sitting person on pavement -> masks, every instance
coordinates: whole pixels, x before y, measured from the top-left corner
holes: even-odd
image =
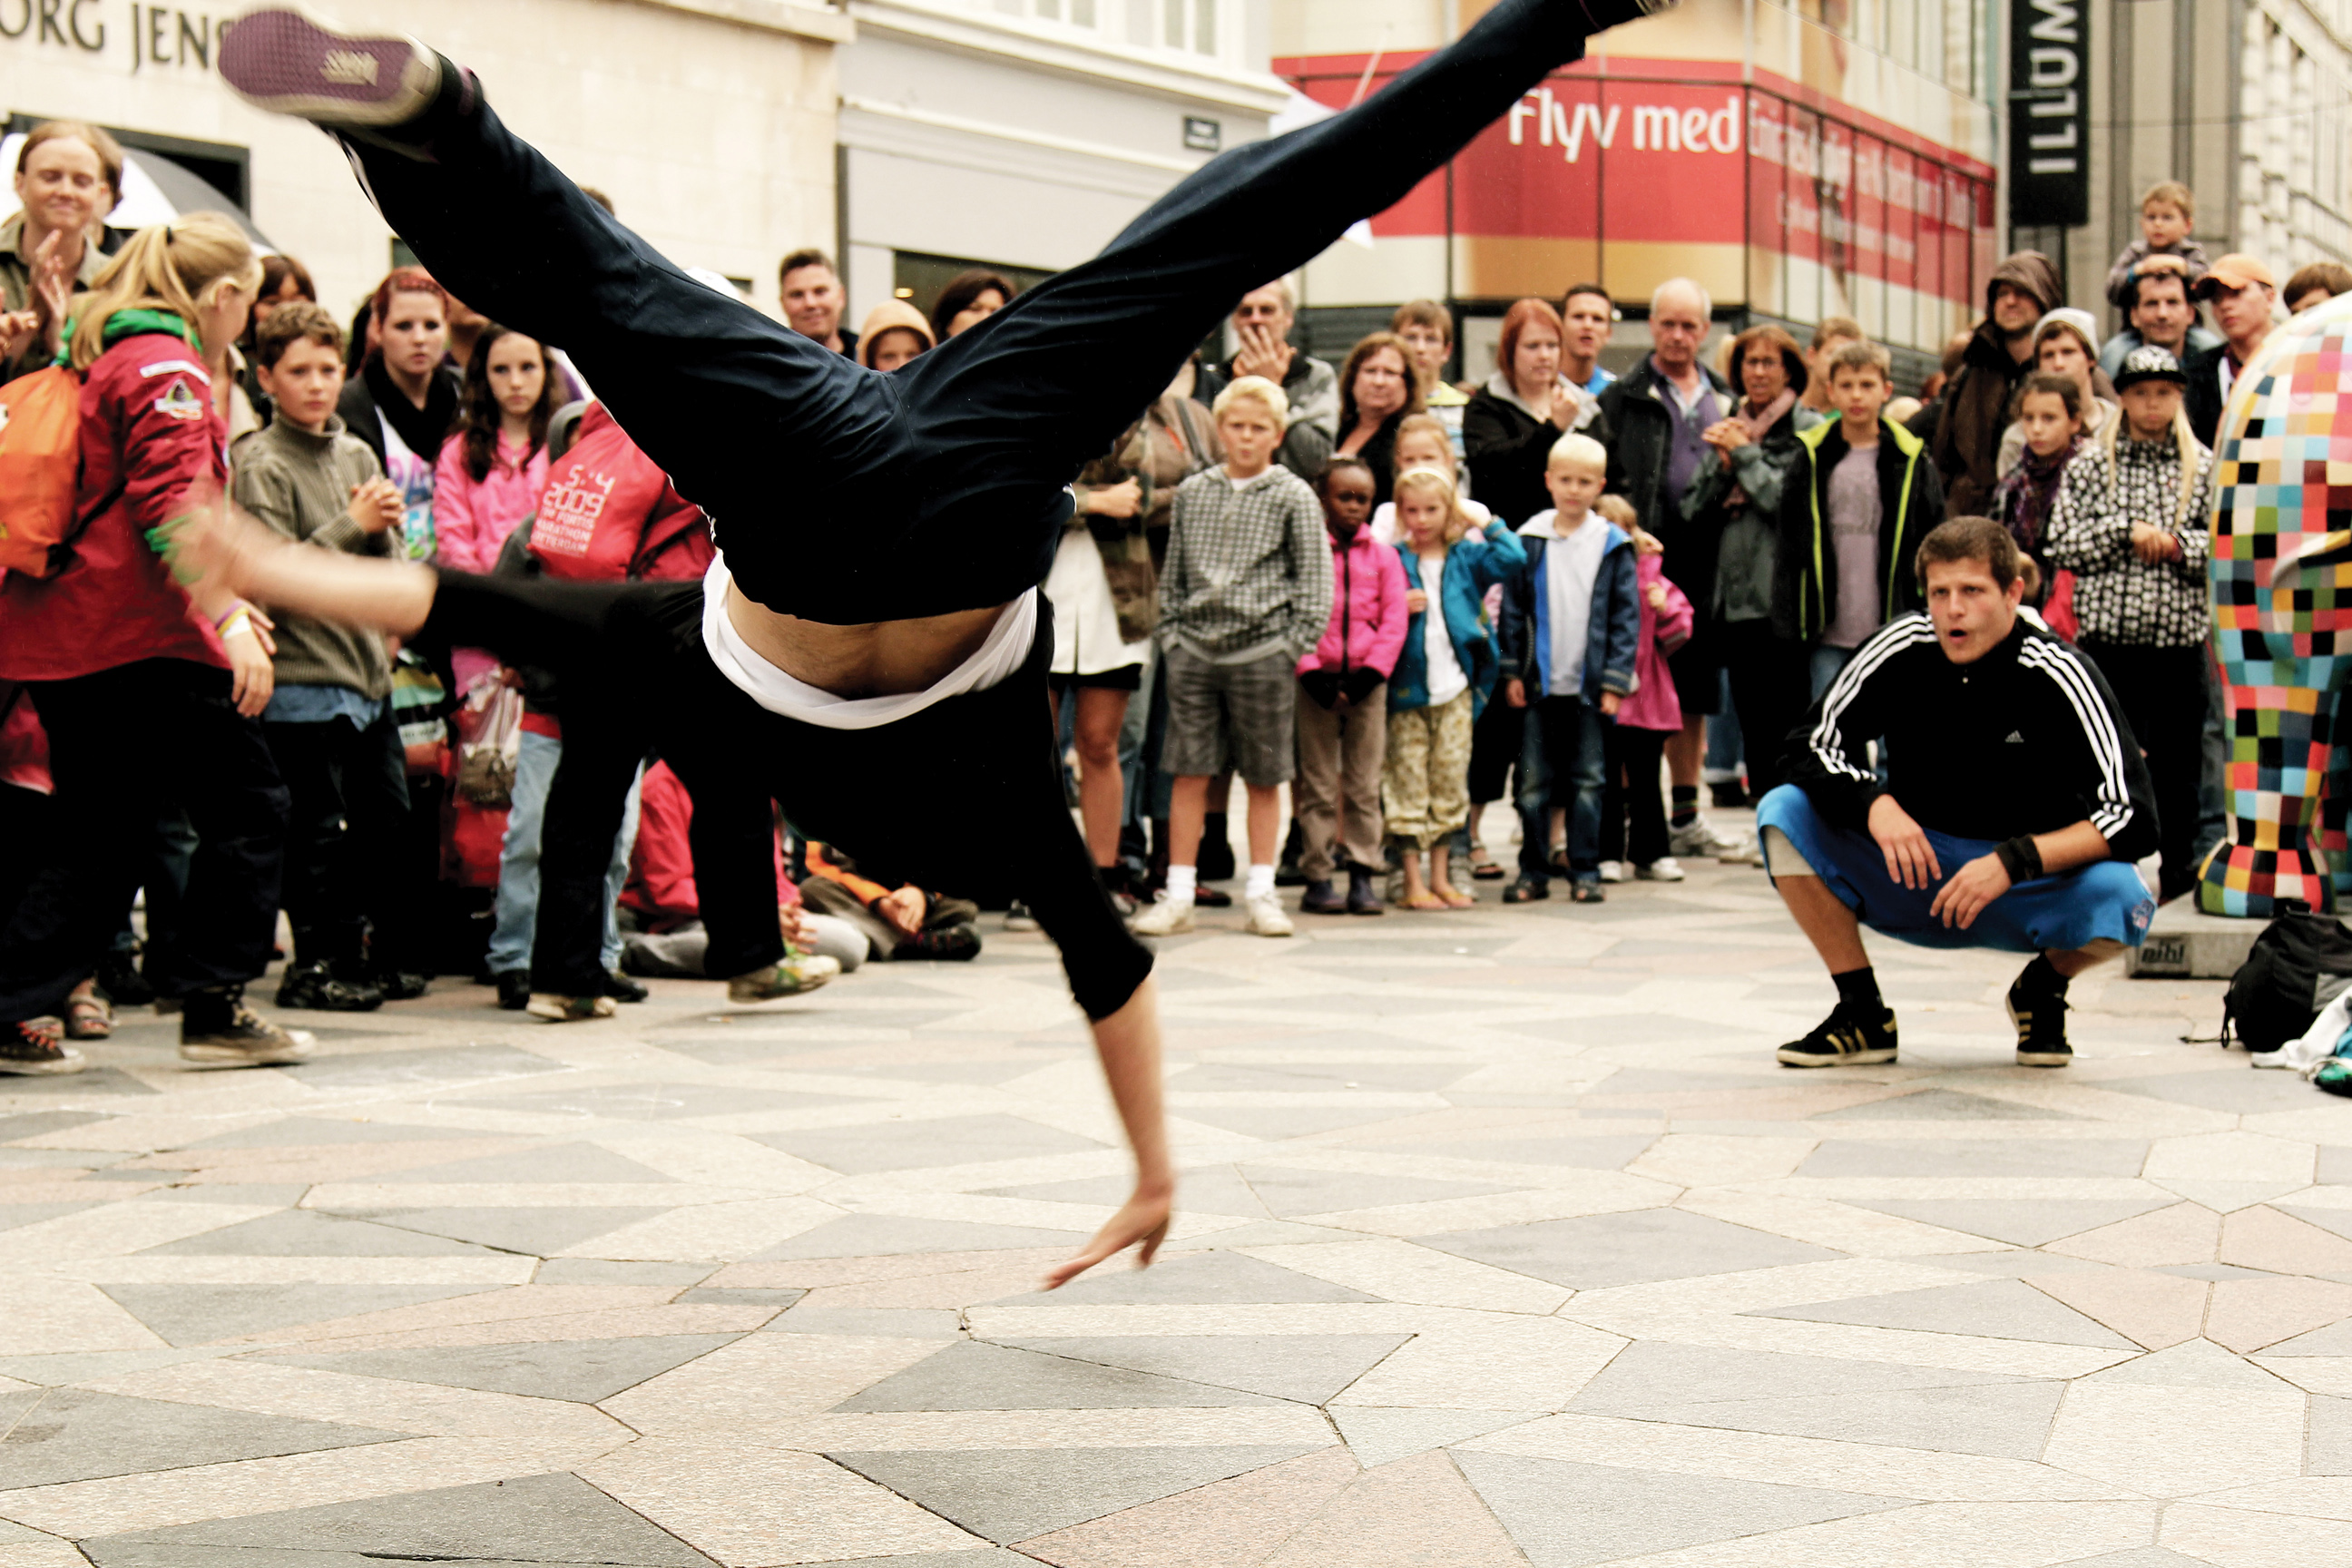
[[[2134,865],[2157,847],[2157,815],[2148,772],[2116,702],[2092,662],[2021,616],[2021,556],[2008,530],[1989,519],[1959,517],[1931,531],[1916,552],[1928,609],[1898,616],[1866,642],[1789,740],[1790,780],[1759,804],[1758,826],[1776,889],[1829,969],[1840,1000],[1819,1027],[1778,1051],[1780,1063],[1796,1068],[1894,1062],[1897,1053],[1896,1017],[1881,997],[1859,926],[1923,946],[1993,948],[2037,954],[2007,994],[2020,1066],[2063,1067],[2071,1060],[2063,1017],[2070,978],[2143,941],[2156,905]],[[1891,776],[1885,783],[1873,771],[1869,744],[1882,738]]]
[[[619,897],[618,923],[624,933],[623,970],[640,978],[706,978],[709,938],[702,921],[692,842],[693,800],[668,763],[656,762],[643,777],[639,828],[632,849],[628,878]],[[787,952],[779,967],[793,990],[812,990],[856,967],[870,954],[871,943],[849,921],[809,911],[786,870],[780,832],[772,837],[781,926]],[[871,345],[875,337],[868,332],[860,342]]]

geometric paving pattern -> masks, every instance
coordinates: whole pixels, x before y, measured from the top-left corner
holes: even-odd
[[[314,1062],[255,1073],[184,1071],[167,1021],[131,1017],[81,1079],[0,1082],[0,1568],[373,1568],[400,1561],[644,1568],[2287,1568],[2352,1562],[2352,1106],[2210,1047],[2220,987],[2097,973],[2074,989],[2073,1068],[2017,1070],[2000,1003],[2016,960],[1875,945],[1880,979],[1904,1022],[1901,1065],[1820,1074],[1779,1069],[1769,1049],[1816,1022],[1833,994],[1758,871],[1696,864],[1684,885],[1624,885],[1602,906],[1545,905],[1310,923],[1284,943],[1248,938],[1223,913],[1162,947],[1171,1114],[1184,1181],[1176,1233],[1155,1269],[1103,1268],[1051,1295],[1035,1286],[1125,1195],[1117,1125],[1044,939],[995,932],[972,964],[872,968],[804,998],[740,1010],[684,982],[604,1025],[554,1029],[493,1010],[467,985],[326,1028]]]

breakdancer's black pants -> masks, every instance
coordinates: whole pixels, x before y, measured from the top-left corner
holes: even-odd
[[[888,374],[868,372],[688,275],[616,222],[480,101],[444,104],[399,147],[347,142],[385,217],[436,278],[478,311],[571,353],[625,429],[708,514],[738,586],[770,609],[833,625],[913,618],[1005,604],[1044,581],[1071,505],[1066,486],[1146,407],[1241,294],[1306,263],[1358,220],[1392,205],[1557,67],[1580,58],[1591,23],[1578,0],[1501,0],[1467,33],[1354,109],[1311,127],[1223,154],[1176,185],[1094,259],[1044,282],[977,327]],[[785,770],[761,779],[812,835],[828,831],[795,789],[848,769],[856,751],[918,760],[919,719],[864,735],[801,726]],[[562,823],[551,800],[541,899],[598,880],[620,808],[617,792],[571,791],[596,822]],[[550,953],[543,910],[533,984],[585,995],[596,991],[593,923],[583,909],[581,939]],[[838,837],[849,851],[928,886],[953,885],[912,851],[930,825],[909,821],[902,843]],[[1138,948],[1097,985],[1073,964],[1073,983],[1092,1016],[1114,1010],[1149,969]],[[473,644],[562,669],[553,645],[588,651],[567,634],[538,647],[457,614]],[[1028,774],[1058,803],[1041,734],[1005,731],[1006,775]],[[929,814],[987,822],[960,808],[954,773],[939,774]],[[1023,723],[1045,728],[1037,670],[1023,671]],[[713,952],[713,973],[772,944]],[[709,781],[680,771],[702,820]],[[1021,858],[1062,858],[1034,841],[1012,847]],[[655,615],[646,590],[614,600]],[[594,868],[562,863],[572,841]],[[1078,845],[1066,813],[1053,831]],[[661,601],[666,626],[688,606]],[[566,710],[567,763],[576,715]],[[698,880],[719,870],[698,855]]]

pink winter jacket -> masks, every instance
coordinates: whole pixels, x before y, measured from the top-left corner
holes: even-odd
[[[1663,556],[1636,554],[1636,595],[1640,622],[1635,665],[1637,679],[1635,691],[1624,700],[1615,720],[1620,726],[1677,732],[1685,722],[1667,662],[1668,657],[1690,638],[1694,623],[1694,609],[1682,590],[1663,576]],[[1661,584],[1666,592],[1664,610],[1653,611],[1649,595],[1650,587]]]
[[[1377,542],[1370,527],[1360,527],[1346,546],[1333,542],[1333,605],[1326,632],[1313,651],[1299,661],[1297,674],[1324,670],[1341,675],[1357,668],[1372,668],[1385,679],[1392,672],[1403,644],[1411,616],[1406,607],[1407,586],[1401,559],[1395,549]]]
[[[485,479],[476,481],[467,468],[463,435],[451,437],[443,446],[436,467],[433,507],[438,563],[471,574],[490,574],[509,533],[537,507],[548,479],[549,457],[543,445],[532,451],[524,462],[521,444],[501,434],[494,463]]]

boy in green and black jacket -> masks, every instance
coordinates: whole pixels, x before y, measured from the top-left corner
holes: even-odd
[[[1920,541],[1944,519],[1941,480],[1922,440],[1882,414],[1891,393],[1890,355],[1878,344],[1856,341],[1836,350],[1827,368],[1832,401],[1840,416],[1799,435],[1798,467],[1782,490],[1774,620],[1780,637],[1803,644],[1810,655],[1810,696],[1817,699],[1874,633],[1898,615],[1924,607],[1919,586],[1910,563]]]

